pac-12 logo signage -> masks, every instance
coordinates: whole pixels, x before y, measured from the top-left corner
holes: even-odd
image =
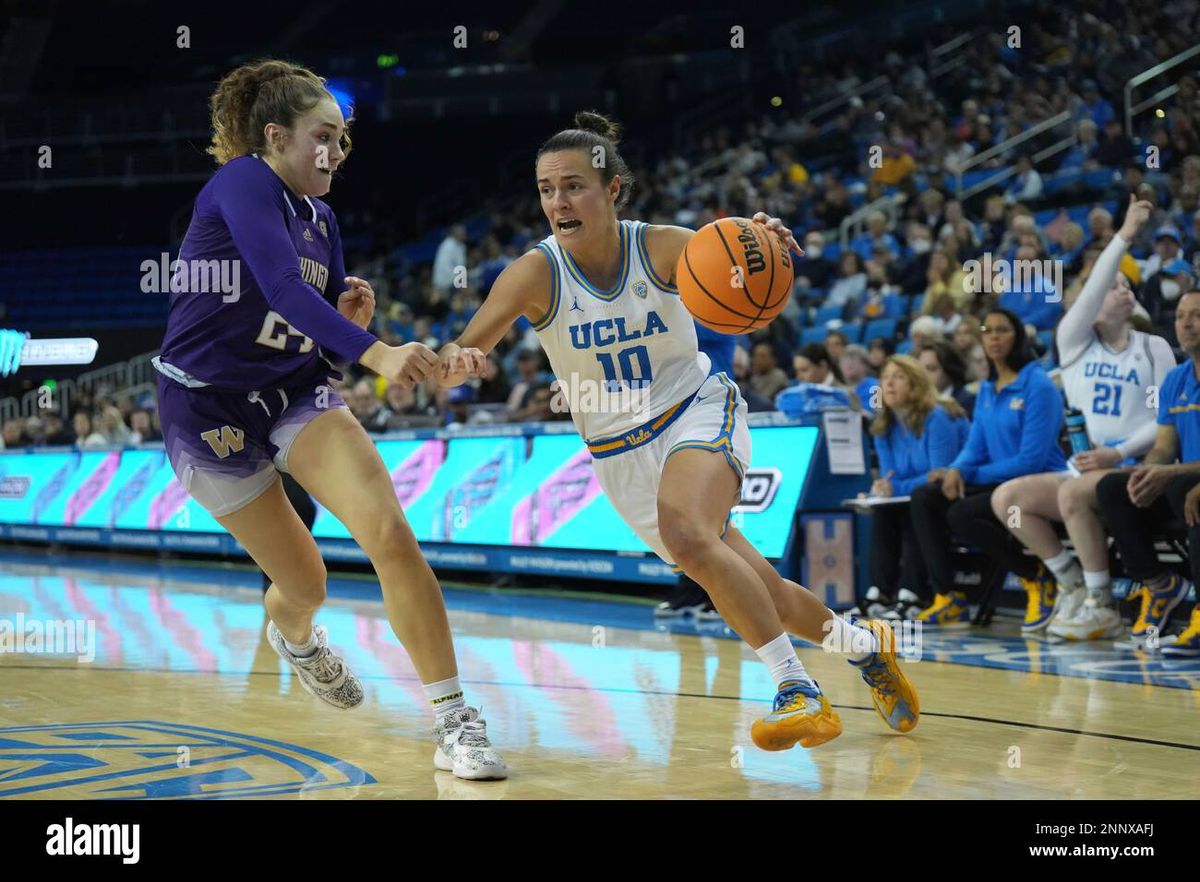
[[[742,486],[742,494],[740,503],[735,507],[735,511],[746,512],[761,512],[769,508],[777,492],[782,481],[782,471],[777,468],[751,468],[746,473]]]
[[[50,795],[61,799],[230,798],[266,798],[375,784],[377,780],[364,770],[333,756],[281,741],[186,724],[134,721],[52,724],[0,728],[0,799]]]

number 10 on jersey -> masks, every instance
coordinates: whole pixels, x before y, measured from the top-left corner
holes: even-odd
[[[652,381],[652,371],[647,346],[640,345],[620,350],[617,354],[615,362],[612,353],[597,353],[596,357],[603,369],[606,387],[611,391],[621,388],[640,389],[647,387]]]

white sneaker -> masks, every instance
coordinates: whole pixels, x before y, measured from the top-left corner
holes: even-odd
[[[1068,622],[1077,617],[1088,595],[1086,588],[1082,585],[1068,589],[1060,581],[1057,591],[1054,610],[1050,622],[1050,626],[1057,622]]]
[[[1081,641],[1116,638],[1123,632],[1124,627],[1120,614],[1113,608],[1101,605],[1095,598],[1086,596],[1074,617],[1068,620],[1057,618],[1049,624],[1048,633],[1064,639]]]
[[[480,715],[479,710],[468,706],[451,712],[440,719],[435,728],[438,745],[435,752],[434,763],[436,768],[443,771],[451,771],[455,776],[468,780],[507,779],[507,767],[498,753],[491,745],[486,734],[486,722]]]
[[[304,689],[325,702],[340,709],[355,709],[363,703],[364,695],[360,681],[348,668],[340,657],[332,653],[328,646],[327,629],[323,626],[315,626],[314,631],[318,644],[316,652],[311,656],[300,658],[292,654],[286,647],[283,636],[271,620],[267,629],[268,641],[277,654],[291,665]]]
[[[884,598],[879,588],[875,586],[870,586],[866,593],[866,617],[870,619],[881,619],[892,608],[893,603]]]

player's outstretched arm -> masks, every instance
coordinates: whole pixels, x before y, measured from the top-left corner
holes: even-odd
[[[468,377],[480,374],[485,357],[501,340],[513,324],[523,315],[536,324],[550,308],[551,274],[549,263],[541,253],[532,250],[516,260],[500,274],[485,300],[460,337],[442,347],[439,353],[439,384],[445,387],[461,385]]]

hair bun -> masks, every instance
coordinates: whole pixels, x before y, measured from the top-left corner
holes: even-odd
[[[581,111],[576,113],[574,120],[575,127],[580,130],[592,132],[606,138],[615,145],[619,141],[620,127],[617,123],[598,113],[590,111]]]

